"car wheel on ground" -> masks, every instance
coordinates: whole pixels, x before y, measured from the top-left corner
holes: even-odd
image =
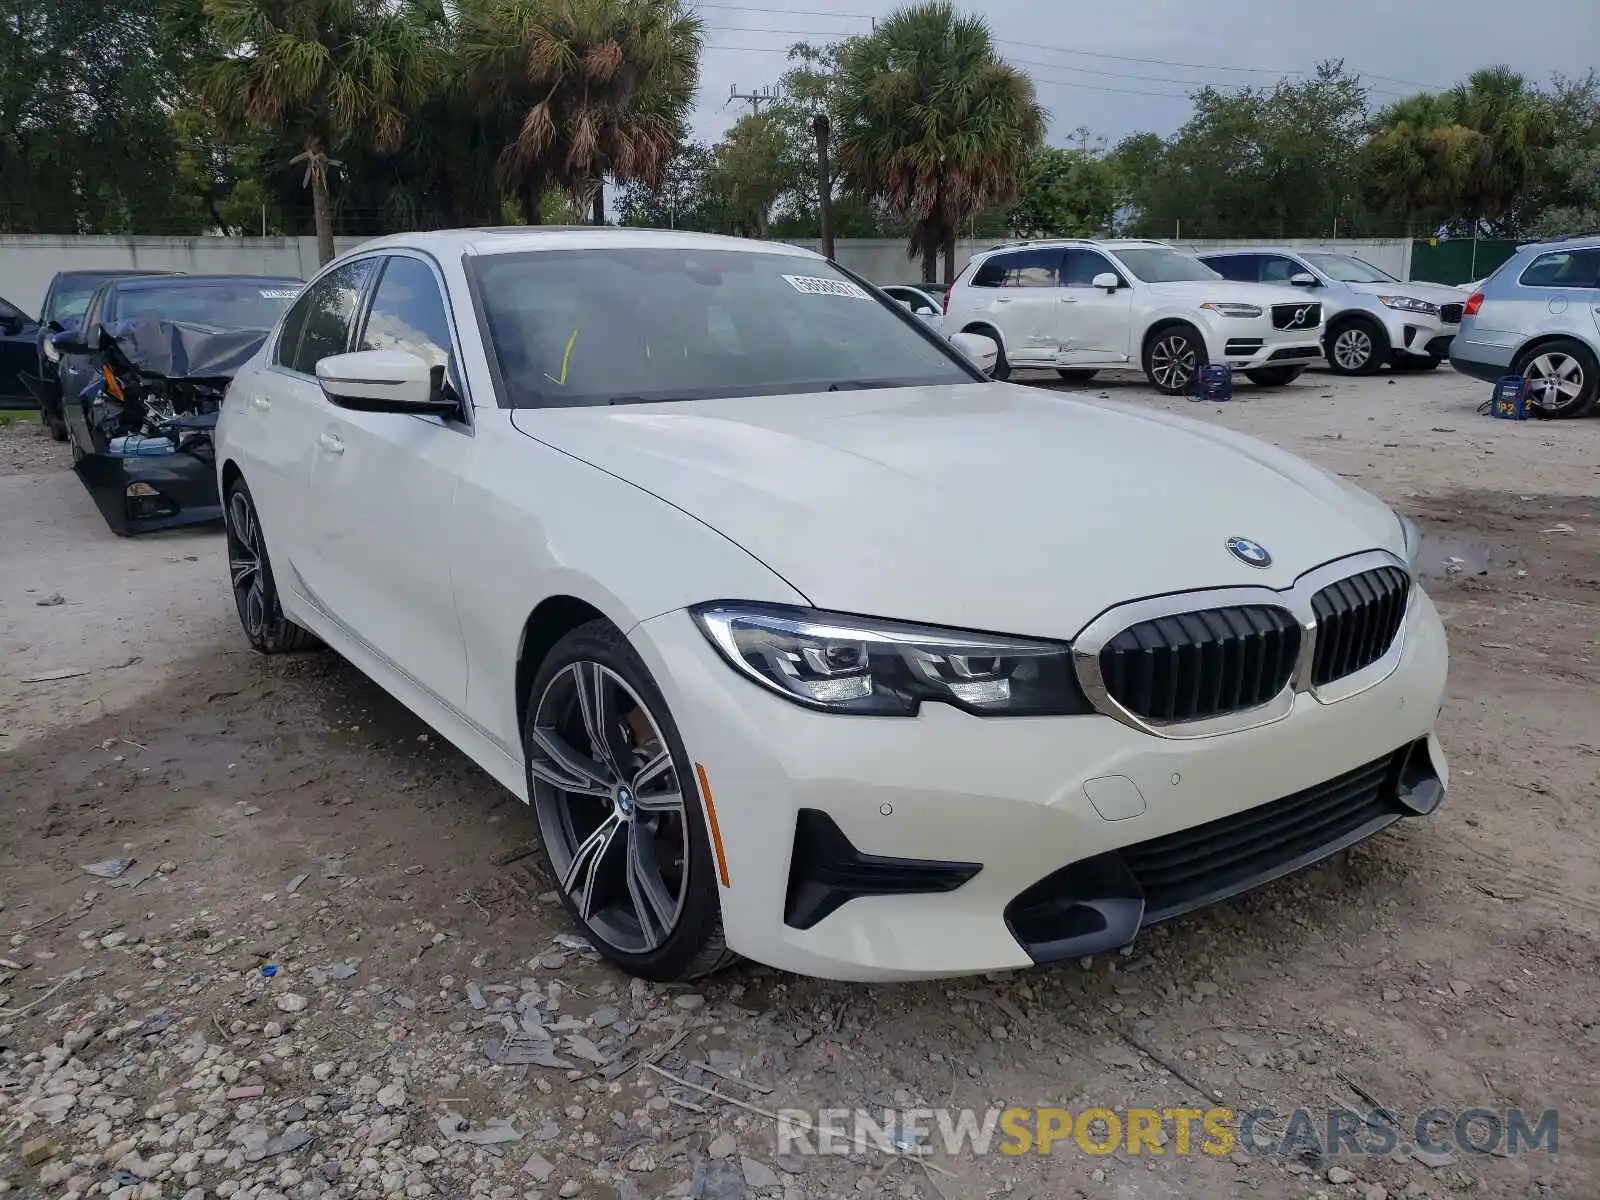
[[[1428,357],[1419,357],[1407,355],[1395,359],[1393,365],[1397,371],[1408,372],[1423,372],[1436,370],[1445,359]]]
[[[996,343],[997,355],[995,363],[988,377],[997,381],[1007,381],[1011,374],[1011,367],[1006,356],[1003,340],[995,329],[987,325],[975,324],[967,327],[963,332],[973,333],[988,337]]]
[[[1172,324],[1155,329],[1146,341],[1143,356],[1143,368],[1151,384],[1166,395],[1180,395],[1189,391],[1199,371],[1209,360],[1203,339],[1193,327],[1182,324]]]
[[[1057,373],[1061,379],[1068,382],[1085,383],[1092,381],[1100,372],[1095,369],[1058,368]]]
[[[1370,375],[1378,371],[1389,356],[1390,349],[1387,336],[1380,326],[1368,319],[1358,317],[1336,321],[1330,326],[1326,336],[1326,357],[1331,370],[1336,374],[1350,376]]]
[[[724,944],[716,876],[693,769],[662,695],[635,651],[611,623],[595,620],[562,637],[542,663],[531,690],[524,732],[529,794],[540,829],[542,854],[565,905],[599,952],[629,972],[661,983],[712,973],[737,957]]]
[[[1527,406],[1535,415],[1546,418],[1565,418],[1581,416],[1594,406],[1600,387],[1600,365],[1588,347],[1573,339],[1558,339],[1522,352],[1513,366],[1514,373],[1522,375],[1527,381]]]
[[[229,490],[224,521],[229,560],[231,585],[242,626],[249,642],[255,650],[267,654],[298,651],[314,646],[317,640],[311,632],[289,620],[283,613],[255,506],[243,478],[234,481]]]
[[[1281,387],[1293,382],[1306,370],[1303,365],[1260,368],[1246,372],[1247,378],[1257,385],[1267,387]]]

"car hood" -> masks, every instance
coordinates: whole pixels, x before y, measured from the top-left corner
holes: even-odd
[[[1307,290],[1284,285],[1253,283],[1221,279],[1213,281],[1187,281],[1146,285],[1161,296],[1181,299],[1201,303],[1209,301],[1231,301],[1261,305],[1281,303],[1303,303],[1317,298],[1307,295]]]
[[[1347,285],[1352,291],[1367,295],[1394,295],[1405,296],[1438,304],[1460,304],[1464,302],[1463,294],[1458,287],[1422,282],[1406,282],[1402,283],[1360,283]]]
[[[1008,384],[991,383],[607,407],[519,410],[511,417],[516,429],[661,497],[744,547],[820,608],[1018,634],[1069,638],[1105,608],[1130,599],[1202,587],[1260,585],[1283,588],[1311,567],[1367,549],[1403,550],[1400,523],[1382,503],[1340,479],[1270,446],[1219,428],[1123,406],[1080,401]],[[1258,570],[1233,559],[1224,544],[1231,535],[1254,539],[1272,552],[1272,566]],[[724,599],[715,579],[706,579],[706,599]]]

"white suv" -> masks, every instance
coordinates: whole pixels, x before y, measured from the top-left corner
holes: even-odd
[[[1228,281],[1193,255],[1152,240],[1064,241],[1009,244],[977,255],[958,276],[946,297],[945,331],[982,333],[1001,346],[993,377],[1004,380],[1013,368],[1054,368],[1066,379],[1088,379],[1102,369],[1139,364],[1157,390],[1173,395],[1189,391],[1201,366],[1218,361],[1264,386],[1287,385],[1322,354],[1322,305],[1291,288]]]

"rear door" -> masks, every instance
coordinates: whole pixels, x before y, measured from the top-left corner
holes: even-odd
[[[1061,249],[1040,247],[1007,252],[984,261],[979,276],[992,281],[994,314],[1005,342],[1006,357],[1013,365],[1036,364],[1054,366],[1062,347],[1063,323],[1059,292]]]
[[[1105,255],[1086,248],[1070,248],[1065,251],[1061,268],[1062,346],[1064,363],[1075,365],[1105,365],[1128,361],[1132,336],[1130,327],[1133,293],[1126,280]],[[1117,276],[1120,285],[1113,291],[1092,285],[1095,278],[1108,273]]]
[[[0,297],[0,407],[32,407],[32,395],[22,381],[23,374],[32,375],[36,364],[37,323],[17,306]]]
[[[409,414],[359,412],[324,402],[320,409],[309,491],[317,510],[309,529],[301,574],[320,607],[401,674],[457,710],[465,703],[467,680],[465,646],[455,605],[450,566],[458,535],[455,507],[458,487],[474,448],[471,408],[461,381],[457,343],[437,266],[419,254],[396,251],[385,257],[351,349],[406,351],[445,369],[447,384],[464,402],[466,421]]]

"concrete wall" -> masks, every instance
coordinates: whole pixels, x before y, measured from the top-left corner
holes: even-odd
[[[134,237],[86,236],[0,235],[0,295],[36,317],[46,289],[53,275],[60,270],[141,268],[181,271],[192,274],[219,273],[264,274],[309,278],[317,269],[318,261],[315,238]],[[360,243],[360,238],[336,238],[336,248],[342,252]]]
[[[277,274],[308,278],[318,269],[315,238],[131,237],[0,235],[0,295],[36,316],[50,278],[59,270],[139,267],[201,273]],[[920,277],[920,263],[907,256],[905,239],[840,239],[835,245],[838,261],[877,283],[912,282]],[[1278,243],[1286,246],[1335,250],[1356,255],[1403,280],[1410,279],[1411,239],[1294,239]],[[955,259],[958,272],[974,253],[994,245],[996,240],[958,241]],[[1265,244],[1259,240],[1187,241],[1178,244],[1197,250]],[[359,238],[340,238],[335,245],[341,252],[361,243]],[[819,241],[796,240],[794,244],[819,251]]]

